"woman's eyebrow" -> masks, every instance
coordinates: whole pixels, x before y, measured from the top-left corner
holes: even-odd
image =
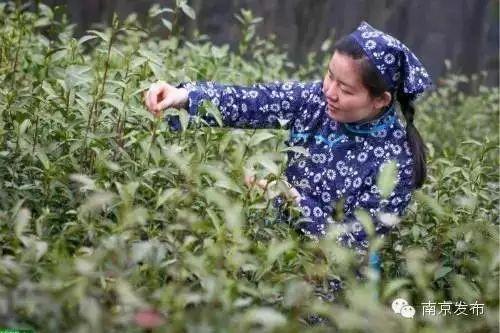
[[[353,86],[346,83],[342,81],[338,80],[339,82],[348,87],[352,89],[356,89]],[[334,76],[333,72],[328,66],[328,70],[331,75]]]

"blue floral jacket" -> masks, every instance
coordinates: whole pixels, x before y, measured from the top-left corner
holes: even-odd
[[[178,87],[185,87],[189,93],[188,111],[190,115],[197,115],[199,104],[208,99],[220,110],[224,126],[242,128],[284,128],[290,129],[290,139],[285,143],[291,146],[302,146],[309,152],[309,157],[292,151],[288,152],[287,180],[299,191],[302,198],[298,205],[302,214],[298,229],[304,234],[314,237],[324,235],[329,225],[336,224],[344,228],[337,241],[364,254],[369,245],[365,228],[354,216],[355,208],[361,208],[370,214],[377,234],[384,235],[398,219],[402,217],[411,199],[414,186],[413,177],[413,161],[404,126],[393,106],[375,119],[367,122],[341,123],[330,118],[326,111],[327,105],[323,94],[321,81],[307,82],[286,82],[259,83],[249,86],[225,85],[213,82],[182,83]],[[397,183],[392,193],[387,198],[382,198],[377,187],[377,176],[382,165],[388,160],[395,160],[397,167]],[[344,221],[334,221],[335,204],[344,198]],[[173,130],[181,128],[178,116],[168,116],[167,120]],[[217,122],[209,115],[203,117],[211,126]]]

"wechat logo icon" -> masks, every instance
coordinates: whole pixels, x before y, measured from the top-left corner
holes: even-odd
[[[394,312],[406,318],[413,318],[415,314],[415,309],[413,306],[409,305],[407,301],[405,299],[401,298],[396,298],[392,303],[392,308]]]

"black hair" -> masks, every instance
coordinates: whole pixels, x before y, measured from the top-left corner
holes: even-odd
[[[426,159],[426,148],[420,135],[414,124],[415,107],[409,97],[399,91],[392,91],[381,74],[370,60],[362,48],[351,36],[347,35],[337,41],[333,46],[333,50],[359,61],[361,71],[362,81],[372,97],[378,97],[382,96],[384,92],[389,91],[392,97],[391,104],[392,105],[396,97],[406,121],[406,130],[408,142],[413,155],[414,165],[414,180],[415,188],[421,188],[427,176]]]

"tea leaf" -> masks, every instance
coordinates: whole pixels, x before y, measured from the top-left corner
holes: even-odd
[[[194,11],[187,3],[183,2],[181,2],[180,5],[181,8],[184,13],[190,18],[194,20],[196,17],[196,15]]]
[[[393,159],[389,161],[384,163],[380,168],[380,172],[377,179],[377,186],[379,190],[382,197],[388,197],[394,189],[396,184],[397,168],[396,163]]]

